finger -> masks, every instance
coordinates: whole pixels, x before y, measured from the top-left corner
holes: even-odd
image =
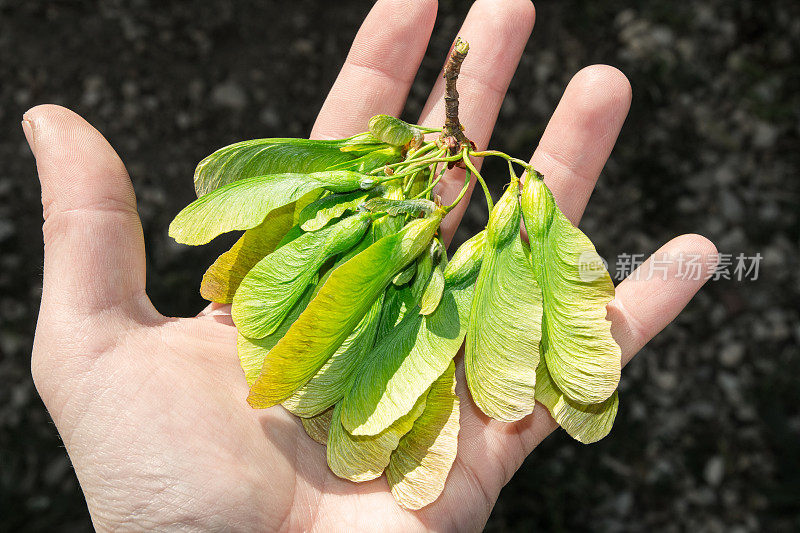
[[[398,115],[401,111],[414,78],[426,50],[435,19],[437,8],[437,0],[379,0],[372,9],[359,30],[343,67],[322,107],[310,137],[319,139],[347,137],[366,130],[368,119],[375,114]]]
[[[126,170],[116,153],[100,133],[75,113],[56,105],[42,105],[29,110],[23,117],[23,129],[34,154],[42,190],[44,251],[43,312],[52,306],[65,306],[73,313],[85,315],[120,307],[129,312],[133,308],[140,308],[145,296],[145,261],[143,235],[137,212],[134,191]]]
[[[504,97],[531,33],[535,17],[535,10],[530,0],[478,0],[472,6],[458,34],[470,44],[470,51],[463,64],[458,80],[460,119],[468,138],[481,150],[487,146]],[[420,124],[432,127],[441,127],[444,121],[444,79],[440,77],[434,87],[420,117]],[[465,173],[460,169],[453,169],[444,176],[436,191],[445,205],[455,200],[463,186]],[[449,243],[468,205],[468,198],[454,208],[447,216],[441,226],[445,242]]]
[[[627,363],[645,344],[671,322],[710,277],[716,265],[716,249],[710,241],[699,235],[683,235],[666,243],[617,288],[616,297],[607,307],[612,333],[621,348],[623,363]],[[502,423],[489,419],[476,408],[462,384],[462,427],[459,445],[459,462],[470,466],[486,493],[496,495],[527,456],[545,437],[558,427],[544,406],[537,404],[533,414],[516,423]],[[690,276],[685,279],[681,274],[682,258],[697,257],[702,266],[699,276]],[[665,270],[658,268],[654,277],[651,272],[655,264],[667,266]]]
[[[631,99],[631,87],[626,77],[618,69],[604,65],[594,65],[579,71],[569,83],[531,159],[532,166],[545,176],[545,182],[553,193],[558,205],[568,218],[576,225],[580,219],[599,175],[611,152],[629,110]]]
[[[718,261],[716,248],[712,242],[700,235],[688,234],[673,239],[663,246],[616,288],[615,299],[608,305],[608,317],[612,322],[612,334],[622,349],[622,360],[625,365],[652,338],[673,320],[714,272]],[[697,270],[686,264],[691,258],[696,258]]]

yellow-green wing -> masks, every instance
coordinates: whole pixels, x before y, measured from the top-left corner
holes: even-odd
[[[560,390],[575,402],[586,404],[603,402],[613,394],[619,383],[621,368],[621,350],[610,333],[611,322],[606,319],[606,306],[614,297],[615,291],[613,283],[591,241],[563,215],[546,185],[540,179],[530,178],[526,184],[522,196],[522,207],[531,245],[531,257],[533,269],[542,288],[544,299],[543,334],[546,338],[546,349],[543,354],[551,376]]]
[[[333,413],[333,408],[331,408],[315,416],[307,418],[300,418],[305,431],[311,438],[320,444],[327,445]]]
[[[391,455],[386,474],[391,491],[397,502],[403,507],[416,510],[426,506],[436,500],[443,490],[446,479],[456,457],[459,426],[459,400],[455,392],[455,365],[451,362],[447,370],[432,386],[430,391],[427,395],[424,410],[414,423],[410,431],[402,437],[397,448]]]
[[[546,407],[555,421],[573,438],[585,444],[593,443],[605,437],[611,431],[618,409],[618,392],[614,392],[611,397],[600,403],[587,405],[577,403],[565,396],[554,383],[543,358],[537,370],[536,400]]]
[[[327,171],[308,174],[298,174],[294,173],[255,177],[235,181],[202,196],[184,208],[170,224],[169,235],[180,243],[192,245],[204,244],[221,234],[232,231],[251,229],[261,224],[272,210],[296,201],[311,193],[326,190],[334,192],[346,192],[360,189],[364,184],[366,189],[375,185],[363,174],[350,171]]]
[[[363,153],[385,152],[382,148],[386,146],[369,134],[361,134],[347,139],[331,140],[315,140],[291,138],[272,138],[248,140],[240,142],[218,149],[199,163],[195,171],[194,180],[196,192],[199,197],[237,180],[283,173],[308,173],[322,171],[337,167],[346,170],[358,170],[362,172],[368,172],[394,160],[391,154],[371,158],[372,166],[359,163]]]
[[[347,193],[332,194],[319,199],[311,203],[299,214],[298,223],[304,231],[316,231],[324,227],[332,220],[342,216],[345,212],[354,211],[369,197],[369,192],[365,191],[355,191]]]
[[[541,334],[542,300],[541,291],[529,265],[528,252],[520,237],[520,210],[518,200],[518,187],[512,183],[493,209],[488,223],[482,264],[476,283],[465,344],[465,368],[467,383],[475,403],[488,416],[506,422],[518,420],[531,413],[535,405],[534,395]]]
[[[402,436],[406,434],[412,427],[414,422],[421,414],[425,407],[425,398],[423,395],[418,401],[410,413],[398,420],[383,432],[373,436],[352,436],[342,425],[340,421],[340,403],[334,409],[328,438],[327,457],[328,465],[335,474],[342,478],[357,482],[367,481],[379,477],[390,462],[391,453],[396,449]]]
[[[269,352],[286,333],[308,304],[312,297],[316,283],[311,283],[305,290],[277,330],[270,335],[260,339],[250,339],[237,332],[237,351],[248,385],[252,386],[260,375],[264,360]]]
[[[438,307],[442,299],[445,286],[444,266],[441,261],[436,266],[424,291],[420,303],[420,314],[427,316],[432,314]]]
[[[421,316],[416,306],[407,312],[395,327],[378,340],[369,357],[354,374],[353,381],[342,402],[342,424],[354,435],[374,435],[382,431],[412,409],[416,401],[447,368],[464,342],[474,289],[474,277],[452,276],[459,281],[459,285],[448,281],[444,290],[441,302],[430,316]]]
[[[328,359],[314,376],[282,403],[286,409],[298,416],[305,417],[312,417],[327,409],[343,398],[347,391],[353,372],[360,364],[373,345],[383,304],[383,295],[375,302],[368,312],[334,354]]]
[[[418,128],[395,117],[388,115],[376,115],[370,118],[368,125],[370,132],[379,140],[394,146],[402,146],[407,144],[416,139],[422,140],[422,133]]]
[[[202,297],[210,301],[221,303],[231,303],[235,293],[245,275],[261,260],[275,249],[292,226],[295,212],[295,202],[271,211],[263,223],[245,232],[230,249],[218,257],[216,261],[208,268],[203,277],[200,290]]]

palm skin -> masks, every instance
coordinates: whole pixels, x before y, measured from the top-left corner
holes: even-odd
[[[78,475],[95,526],[102,530],[146,529],[315,530],[478,530],[485,523],[500,490],[534,447],[556,427],[544,408],[516,424],[491,422],[471,404],[460,369],[461,426],[458,457],[440,499],[420,512],[405,511],[396,505],[383,478],[358,485],[335,477],[326,466],[325,449],[306,436],[299,422],[280,407],[253,411],[245,401],[248,391],[238,361],[228,307],[212,305],[195,318],[167,318],[154,309],[144,291],[144,244],[131,183],[119,158],[102,136],[80,117],[58,106],[39,106],[25,113],[23,128],[37,161],[44,209],[45,271],[42,302],[31,365],[35,383],[59,430]],[[343,137],[363,130],[369,117],[378,113],[399,114],[426,46],[436,13],[436,1],[379,0],[365,21],[311,134],[318,138]],[[631,88],[623,75],[611,67],[593,66],[580,71],[570,83],[531,161],[542,172],[563,211],[577,224],[627,113]],[[534,12],[529,0],[477,0],[459,34],[473,45],[459,82],[463,125],[480,150],[486,146],[506,89],[533,26]],[[644,281],[625,280],[607,310],[626,363],[649,339],[669,323],[705,281],[669,277]],[[668,242],[657,253],[694,253],[706,255],[710,272],[714,246],[701,236],[685,235]],[[440,82],[433,89],[419,123],[437,125],[443,121]],[[445,203],[451,202],[464,180],[455,168],[438,189]],[[447,217],[442,229],[446,240],[452,238],[464,206]]]

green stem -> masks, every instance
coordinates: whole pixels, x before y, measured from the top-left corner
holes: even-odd
[[[514,170],[513,163],[510,161],[508,161],[508,166],[510,174],[510,183],[516,183],[518,186],[519,180],[519,178]]]
[[[413,197],[413,199],[420,198],[424,197],[430,193],[440,181],[447,170],[445,166],[439,173],[437,178],[430,183],[427,188],[418,194]]]
[[[492,198],[487,185],[480,173],[471,161],[467,149],[464,152],[464,162],[468,169],[472,171],[478,180],[482,187],[486,198],[487,206],[489,212],[491,213],[494,205]]]
[[[428,127],[416,125],[414,126],[421,131],[423,133],[437,133],[442,131],[442,128]]]
[[[403,190],[403,195],[405,198],[409,194],[411,189],[419,174],[424,169],[419,169],[419,170],[410,176]]]
[[[455,156],[427,158],[413,163],[407,167],[391,176],[394,177],[403,177],[417,171],[421,167],[425,167],[435,163],[446,163],[459,160],[463,157],[462,153]]]
[[[438,148],[435,142],[430,142],[425,144],[417,150],[409,157],[401,161],[380,167],[371,171],[369,175],[374,175],[382,173],[387,169],[393,169],[401,166],[419,162],[430,156],[429,152],[434,149]],[[439,148],[436,153],[440,152],[445,153]]]
[[[501,157],[507,160],[507,161],[515,163],[523,167],[526,171],[532,169],[530,164],[520,159],[511,156],[502,152],[495,150],[486,150],[482,151],[471,151],[470,154],[472,156],[479,157],[496,156]]]
[[[436,143],[432,141],[427,143],[422,144],[417,150],[413,150],[406,154],[407,159],[405,160],[407,161],[410,159],[416,159],[430,151],[436,148]]]
[[[472,173],[468,166],[465,176],[465,180],[464,185],[456,200],[451,204],[442,208],[445,214],[449,213],[453,208],[459,204],[464,197],[469,187],[471,181]]]

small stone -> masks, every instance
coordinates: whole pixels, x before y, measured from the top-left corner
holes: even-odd
[[[16,230],[14,223],[10,220],[0,219],[0,242],[1,242],[9,238],[15,234]]]
[[[732,343],[723,347],[719,355],[720,361],[723,366],[730,367],[735,367],[739,365],[744,358],[745,352],[746,350],[744,344],[740,343]]]
[[[247,95],[242,87],[232,81],[228,81],[214,87],[211,96],[212,101],[219,106],[237,110],[242,109],[247,105]]]
[[[753,143],[756,148],[769,148],[774,145],[779,135],[778,129],[769,123],[761,122],[756,125],[753,137]]]
[[[720,456],[713,456],[706,464],[704,470],[704,478],[708,484],[715,487],[719,485],[724,477],[725,470],[724,459]]]
[[[743,218],[744,212],[743,204],[739,198],[729,190],[723,190],[721,193],[719,198],[721,211],[722,215],[728,220],[734,222],[739,221]]]
[[[280,116],[277,112],[273,107],[266,107],[260,112],[259,117],[260,121],[265,125],[269,127],[276,128],[280,126]]]
[[[88,106],[93,106],[98,104],[101,98],[104,85],[104,79],[98,75],[91,75],[84,79],[84,84],[83,103]]]
[[[292,50],[298,54],[308,56],[312,54],[314,50],[314,44],[311,40],[302,38],[295,40],[292,44]]]

